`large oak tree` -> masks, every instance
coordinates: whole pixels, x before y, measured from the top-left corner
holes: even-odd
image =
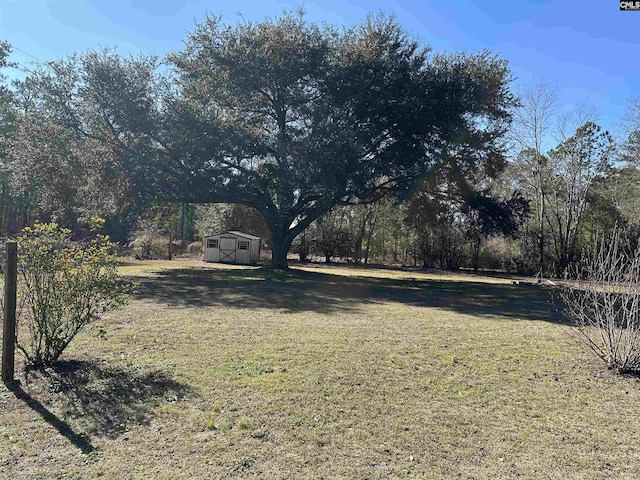
[[[286,14],[274,20],[226,25],[218,18],[208,17],[188,36],[185,49],[167,57],[172,70],[158,78],[152,59],[123,59],[112,52],[90,53],[75,61],[74,68],[47,72],[50,110],[57,120],[93,138],[100,138],[117,151],[120,165],[128,171],[131,191],[140,195],[165,195],[193,203],[240,203],[259,210],[272,231],[273,268],[287,268],[286,255],[293,239],[316,219],[337,205],[368,202],[387,194],[408,194],[418,182],[445,162],[458,162],[463,171],[502,164],[502,136],[509,122],[509,110],[515,101],[508,89],[510,78],[506,62],[487,53],[437,55],[410,38],[391,17],[372,17],[358,27],[342,29],[308,23],[302,14]]]

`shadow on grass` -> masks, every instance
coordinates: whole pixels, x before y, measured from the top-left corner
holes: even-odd
[[[191,268],[162,270],[154,277],[132,277],[139,285],[137,293],[138,298],[149,299],[170,305],[191,306],[211,306],[220,305],[241,308],[268,308],[281,309],[291,313],[309,311],[324,313],[353,310],[366,303],[387,302],[398,302],[409,305],[439,308],[460,313],[482,316],[495,316],[560,322],[564,319],[554,306],[548,289],[533,285],[490,284],[476,281],[470,276],[468,281],[453,280],[376,278],[307,271],[292,269],[285,272],[273,271],[266,269],[228,269]]]
[[[153,408],[163,403],[175,402],[193,393],[191,388],[172,379],[166,373],[159,371],[143,373],[132,367],[104,367],[85,361],[68,361],[59,363],[48,373],[52,391],[63,393],[58,398],[65,418],[73,418],[88,435],[115,438],[133,425],[148,424],[150,414]]]
[[[95,449],[86,435],[76,433],[67,422],[59,418],[36,399],[23,390],[19,384],[15,383],[8,386],[15,396],[29,406],[33,410],[39,414],[44,420],[52,426],[63,436],[84,454],[89,454]]]

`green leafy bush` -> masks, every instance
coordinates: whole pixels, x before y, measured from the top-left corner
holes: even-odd
[[[106,236],[99,235],[84,244],[75,243],[70,240],[70,231],[51,223],[24,228],[18,238],[18,302],[21,307],[18,313],[18,336],[17,348],[25,355],[28,369],[39,369],[51,366],[56,361],[78,332],[86,325],[98,319],[106,312],[116,309],[124,303],[131,285],[118,281],[116,258],[112,253],[113,245]]]

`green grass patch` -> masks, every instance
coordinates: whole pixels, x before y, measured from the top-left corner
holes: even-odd
[[[213,369],[212,374],[219,377],[237,380],[244,378],[249,378],[274,372],[273,363],[273,359],[259,355],[258,357],[245,359],[235,359],[218,365]]]

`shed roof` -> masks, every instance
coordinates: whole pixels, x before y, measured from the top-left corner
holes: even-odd
[[[208,237],[218,236],[222,235],[229,234],[237,236],[251,240],[260,240],[260,237],[259,237],[249,234],[237,231],[226,231],[228,232],[224,232],[213,234],[207,235],[206,234],[204,238],[210,238]]]

